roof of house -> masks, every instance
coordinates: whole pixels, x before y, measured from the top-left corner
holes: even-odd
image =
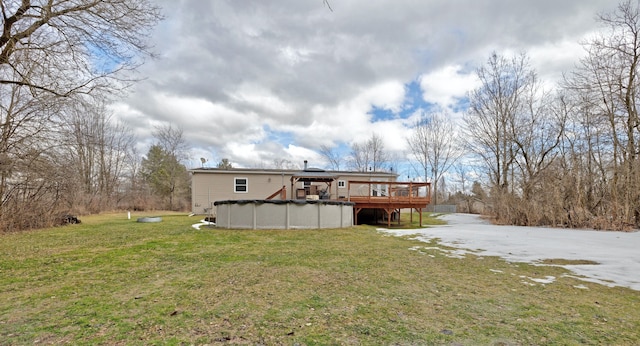
[[[363,171],[343,171],[331,170],[327,171],[315,168],[307,168],[307,170],[294,169],[275,169],[253,168],[219,168],[201,167],[188,170],[193,173],[205,173],[212,174],[216,173],[225,174],[236,174],[240,173],[245,174],[274,174],[297,175],[301,174],[305,175],[314,176],[329,175],[337,177],[344,175],[383,176],[397,177],[399,175],[393,172],[373,171],[361,172]]]
[[[291,181],[298,181],[321,182],[330,182],[335,181],[338,177],[337,175],[330,173],[320,169],[312,168],[306,168],[308,169],[293,174]]]

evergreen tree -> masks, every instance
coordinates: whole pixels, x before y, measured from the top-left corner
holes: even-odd
[[[189,193],[189,177],[186,167],[180,163],[176,156],[171,154],[158,145],[151,146],[147,155],[142,162],[142,173],[145,180],[149,185],[153,194],[168,202],[168,208],[171,210],[176,207],[175,203],[176,197],[188,197]]]

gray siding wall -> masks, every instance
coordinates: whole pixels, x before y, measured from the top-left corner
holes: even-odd
[[[283,178],[282,174],[256,174],[252,172],[204,173],[195,172],[192,176],[192,212],[199,214],[215,213],[215,207],[211,211],[206,208],[213,206],[213,202],[221,200],[265,199],[282,187]],[[247,192],[235,192],[235,178],[242,178],[247,179]],[[285,187],[289,183],[291,175],[284,175]],[[274,198],[279,200],[279,195]]]

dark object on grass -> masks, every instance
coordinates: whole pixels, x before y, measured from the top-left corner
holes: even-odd
[[[216,221],[216,217],[205,217],[204,220],[206,222],[210,222],[215,223]]]
[[[137,219],[137,222],[144,223],[161,222],[163,218],[159,217],[143,217]]]
[[[60,222],[62,225],[71,224],[80,224],[81,222],[82,221],[75,216],[70,214],[66,214],[62,216],[61,215]]]

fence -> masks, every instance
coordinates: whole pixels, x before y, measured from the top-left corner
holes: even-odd
[[[427,206],[427,210],[428,212],[439,213],[456,213],[457,211],[457,206],[455,205],[429,205]]]

